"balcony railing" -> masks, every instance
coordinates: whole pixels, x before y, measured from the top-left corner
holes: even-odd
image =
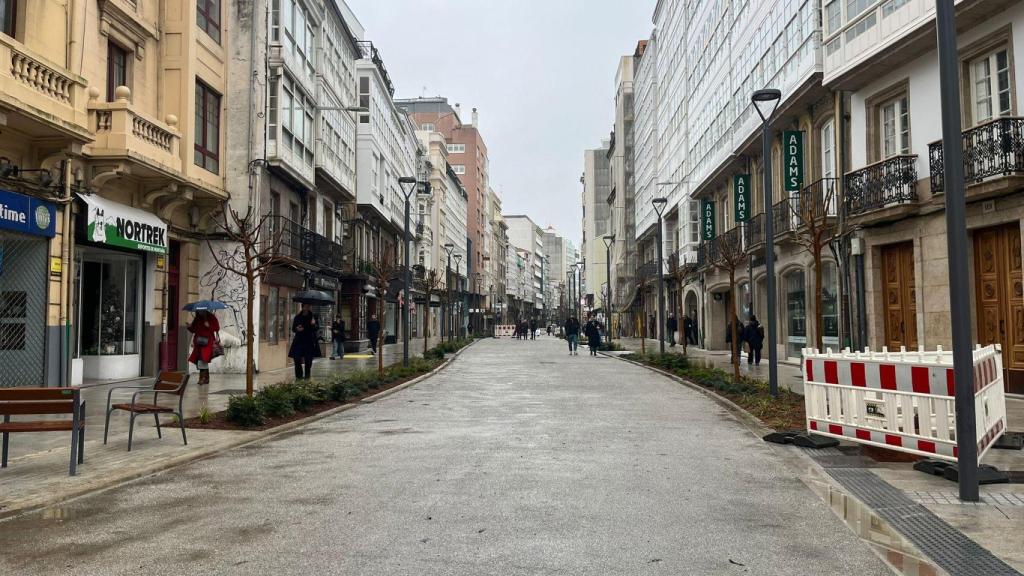
[[[799,198],[797,194],[773,204],[773,230],[775,237],[792,232],[796,229],[799,220],[795,212],[799,205]]]
[[[916,163],[917,155],[903,155],[890,158],[846,174],[845,206],[849,217],[855,216],[889,207],[913,203],[917,201],[916,186],[917,178]]]
[[[18,111],[30,114],[36,114],[38,119],[50,124],[60,124],[63,129],[70,125],[85,135],[88,128],[84,105],[86,88],[85,80],[72,74],[62,67],[35,53],[19,42],[6,35],[0,34],[0,93],[27,105]]]
[[[748,249],[761,245],[765,242],[764,217],[763,211],[751,217],[744,228],[745,242]]]
[[[980,126],[963,131],[964,174],[966,184],[981,183],[986,178],[1024,173],[1024,118],[1013,117],[996,119]],[[942,193],[944,189],[944,167],[942,141],[929,144],[930,185],[933,193]]]
[[[96,133],[96,140],[90,145],[91,155],[99,157],[110,155],[119,156],[129,156],[143,163],[175,172],[181,172],[182,168],[180,152],[180,135],[177,130],[178,118],[169,115],[166,124],[150,118],[135,108],[127,97],[113,102],[89,102],[90,128]]]
[[[309,265],[316,268],[329,269],[342,271],[344,263],[344,254],[342,246],[331,240],[287,218],[275,216],[266,221],[267,228],[262,235],[262,241],[271,242],[280,234],[280,240],[276,252],[276,256],[282,258]]]
[[[637,271],[637,279],[645,279],[649,280],[657,277],[659,273],[659,266],[657,261],[649,261],[640,266]]]

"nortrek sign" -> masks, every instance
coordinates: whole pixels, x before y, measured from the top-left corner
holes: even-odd
[[[55,236],[55,208],[53,204],[10,191],[0,190],[0,229],[40,236],[51,237]]]
[[[803,168],[804,164],[803,141],[803,131],[784,131],[783,136],[783,164],[784,186],[784,191],[799,191],[803,188],[804,176]]]
[[[155,215],[145,211],[118,203],[95,195],[79,195],[88,207],[86,230],[86,237],[88,241],[136,250],[166,254],[168,245],[167,225]]]

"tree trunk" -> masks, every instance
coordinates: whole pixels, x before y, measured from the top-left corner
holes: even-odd
[[[735,269],[730,267],[729,274],[730,289],[729,308],[729,321],[731,333],[732,358],[734,381],[738,382],[740,378],[739,360],[740,352],[738,329],[736,321],[736,304]]]
[[[430,306],[431,296],[432,292],[429,290],[426,291],[426,301],[424,317],[424,356],[425,358],[428,350],[429,334]]]
[[[645,309],[640,315],[639,322],[640,320],[640,328],[641,350],[641,354],[646,354],[645,346],[646,334],[646,329],[644,320],[646,313]]]
[[[254,391],[254,349],[255,344],[254,321],[254,314],[253,309],[255,302],[255,275],[252,264],[252,257],[249,247],[245,245],[244,250],[246,258],[247,302],[246,323],[246,394],[252,398]]]
[[[384,352],[383,346],[384,346],[387,320],[386,311],[386,303],[383,292],[379,300],[380,304],[380,320],[381,326],[377,337],[378,341],[377,348],[378,372],[379,376],[383,376],[384,370],[383,358]],[[386,287],[386,283],[382,282],[381,284]]]
[[[823,296],[822,277],[821,244],[816,242],[814,253],[814,263],[815,295],[814,299],[815,311],[815,342],[818,350],[823,352],[823,327],[824,323],[822,306]]]

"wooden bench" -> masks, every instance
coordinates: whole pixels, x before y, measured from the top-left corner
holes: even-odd
[[[158,438],[162,438],[161,426],[159,420],[160,414],[170,413],[177,416],[184,444],[187,445],[187,440],[184,423],[183,408],[184,393],[189,380],[190,375],[182,372],[163,371],[159,373],[153,385],[149,386],[118,386],[110,388],[108,393],[103,443],[106,445],[111,413],[115,410],[130,412],[130,424],[128,440],[128,451],[132,450],[134,423],[137,416],[141,414],[152,414],[155,420]],[[111,404],[112,395],[115,390],[137,390],[132,396],[130,403]],[[177,409],[157,404],[158,394],[178,395]],[[138,396],[152,392],[153,398],[151,403],[140,402]]]
[[[0,428],[2,435],[2,461],[0,467],[6,468],[8,463],[9,437],[10,433],[35,432],[71,432],[71,453],[69,471],[70,476],[76,475],[76,465],[84,462],[85,410],[85,402],[81,400],[79,388],[47,388],[21,387],[0,389],[0,415],[4,416]],[[54,415],[57,414],[70,414],[72,419],[60,420],[50,419],[11,421],[11,415],[31,416]]]

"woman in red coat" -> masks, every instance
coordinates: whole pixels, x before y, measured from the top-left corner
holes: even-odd
[[[193,334],[193,349],[188,361],[195,364],[200,373],[198,384],[209,384],[209,364],[213,359],[214,346],[219,342],[219,323],[216,317],[211,311],[201,310],[196,313],[192,323],[188,326],[188,330]]]

